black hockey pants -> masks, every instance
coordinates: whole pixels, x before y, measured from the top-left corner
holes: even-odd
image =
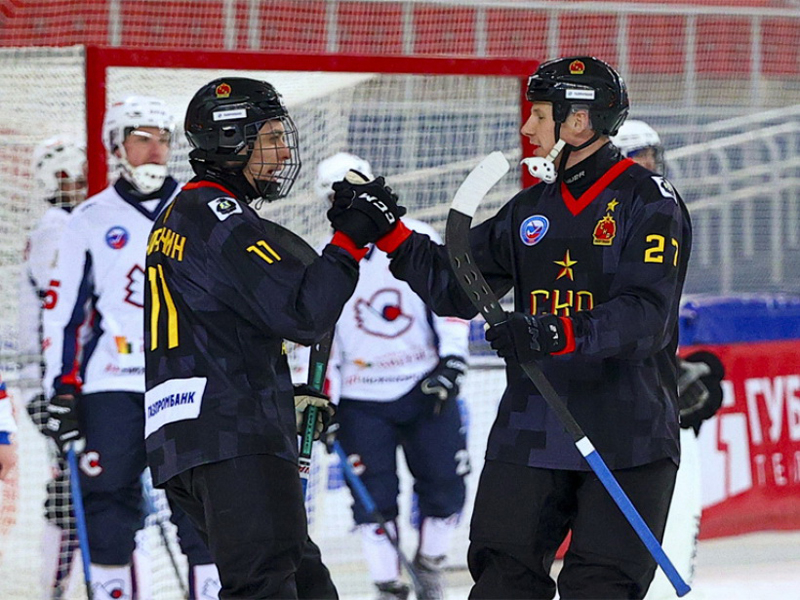
[[[561,600],[641,599],[645,594],[655,573],[656,563],[601,483],[593,472],[540,469],[487,460],[481,475],[471,525],[468,564],[475,583],[469,596],[475,599],[552,599],[557,586],[549,574],[557,551],[570,529],[573,535],[557,582]],[[668,458],[636,468],[615,470],[614,475],[656,537],[662,539],[677,470],[677,466]]]
[[[318,547],[308,538],[302,491],[296,464],[270,455],[248,455],[195,467],[168,480],[165,485],[168,496],[184,509],[208,544],[211,555],[218,569],[222,586],[220,592],[220,599],[337,599],[337,593],[327,569],[321,561]]]

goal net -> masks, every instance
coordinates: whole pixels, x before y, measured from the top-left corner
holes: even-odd
[[[0,35],[0,73],[4,82],[0,146],[0,369],[14,397],[19,427],[19,469],[0,488],[0,594],[5,598],[38,598],[48,594],[40,580],[45,568],[41,546],[47,529],[43,509],[56,462],[25,412],[26,401],[40,392],[35,355],[25,354],[16,328],[26,235],[48,206],[35,195],[29,163],[33,147],[56,132],[87,144],[94,193],[109,175],[99,134],[104,110],[129,94],[152,95],[167,101],[179,124],[169,167],[179,182],[189,179],[188,148],[181,126],[188,101],[200,86],[218,76],[266,78],[281,92],[299,129],[303,167],[290,198],[260,208],[263,216],[280,222],[316,245],[328,232],[325,209],[312,191],[316,163],[340,150],[364,156],[399,194],[411,217],[429,222],[442,234],[451,197],[470,169],[488,152],[500,149],[514,166],[525,155],[519,132],[525,108],[521,100],[524,81],[540,60],[573,53],[594,54],[618,66],[630,86],[633,117],[645,120],[658,130],[667,149],[668,176],[688,202],[695,227],[695,248],[686,288],[691,293],[799,292],[800,284],[800,54],[800,11],[764,9],[761,2],[698,2],[694,7],[622,3],[485,2],[283,1],[274,2],[176,1],[15,2],[3,7],[12,14]],[[315,449],[308,506],[310,528],[343,598],[367,597],[371,589],[349,507],[353,502],[336,461],[321,446]],[[464,569],[471,508],[487,438],[504,385],[503,365],[487,351],[478,319],[472,325],[470,369],[461,398],[473,471],[467,478],[468,498],[447,563],[450,569]],[[149,490],[147,526],[139,534],[137,551],[153,598],[180,599],[187,573],[161,491]],[[406,470],[402,475],[400,538],[408,556],[416,550],[415,507]],[[521,188],[521,171],[513,169],[483,201],[476,222],[490,215]],[[78,560],[66,597],[84,597]],[[68,505],[67,483],[62,480],[51,493]],[[63,548],[62,561],[74,553],[74,546]],[[68,46],[95,42],[103,47]]]

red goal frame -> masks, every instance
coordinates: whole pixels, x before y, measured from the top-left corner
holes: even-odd
[[[95,194],[107,186],[107,170],[97,166],[106,164],[106,152],[102,142],[102,129],[106,103],[106,69],[113,67],[191,68],[196,69],[208,68],[242,70],[360,72],[394,74],[500,76],[519,78],[522,114],[521,119],[530,112],[524,95],[527,78],[540,65],[538,60],[392,56],[374,56],[339,54],[297,54],[254,52],[147,50],[132,48],[86,45],[85,50],[85,82],[88,177],[89,194]],[[523,155],[528,156],[530,148],[527,140],[520,136]],[[529,185],[530,181],[523,175],[523,183]],[[486,153],[494,149],[486,148]]]

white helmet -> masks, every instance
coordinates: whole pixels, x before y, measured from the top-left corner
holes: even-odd
[[[651,147],[660,147],[662,143],[658,133],[644,121],[628,119],[624,122],[616,135],[610,138],[614,145],[618,147],[624,156],[628,156],[638,150]]]
[[[343,180],[348,171],[355,170],[366,176],[368,180],[374,179],[369,162],[355,155],[344,152],[339,152],[320,162],[317,167],[317,173],[314,188],[318,198],[325,201],[329,201],[333,183]]]
[[[633,158],[640,152],[647,149],[652,149],[653,153],[652,158],[656,173],[664,174],[665,170],[663,145],[657,132],[645,122],[638,120],[628,120],[623,123],[616,135],[610,138],[613,144],[619,148],[624,157]]]
[[[125,178],[141,192],[148,194],[158,190],[163,184],[168,172],[166,165],[147,164],[135,167],[130,164],[126,156],[123,142],[132,130],[143,127],[155,127],[169,132],[171,137],[175,130],[175,120],[164,102],[156,98],[140,96],[131,96],[120,102],[113,104],[106,112],[103,129],[103,141],[111,160],[117,164]]]
[[[54,136],[43,141],[34,148],[32,159],[33,173],[38,192],[46,199],[52,199],[56,205],[75,205],[85,198],[86,190],[86,154],[84,148],[72,142],[61,136]],[[75,184],[75,190],[68,192],[63,191],[61,186],[65,183]]]

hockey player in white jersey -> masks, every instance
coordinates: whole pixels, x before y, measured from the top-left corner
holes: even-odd
[[[722,402],[721,382],[724,376],[724,367],[716,356],[707,352],[697,352],[679,361],[678,390],[679,394],[681,462],[677,474],[663,539],[663,548],[685,581],[691,584],[694,574],[695,562],[702,507],[699,445],[697,439],[701,423],[715,414]],[[664,148],[659,135],[647,122],[636,120],[626,120],[612,140],[624,156],[631,159],[657,174],[665,174]],[[676,597],[674,590],[662,570],[657,570],[646,596],[645,600],[665,600]]]
[[[45,381],[50,397],[47,430],[62,451],[72,446],[80,456],[80,475],[89,540],[93,597],[134,598],[144,582],[136,582],[132,561],[136,533],[144,524],[140,477],[146,465],[144,438],[144,388],[143,315],[144,286],[148,284],[144,269],[147,241],[153,221],[179,191],[179,184],[168,175],[167,164],[175,123],[162,100],[133,95],[111,106],[105,116],[102,140],[119,175],[113,183],[74,209],[66,224],[47,292],[44,315]],[[219,577],[203,542],[182,512],[173,512],[182,548],[190,563],[190,591],[193,598]]]
[[[0,375],[0,481],[5,480],[16,464],[17,457],[16,452],[16,445],[13,436],[17,429],[13,415],[13,411],[10,398],[7,394],[5,385]]]
[[[363,465],[362,479],[382,515],[396,531],[398,484],[396,458],[397,446],[401,446],[415,482],[413,487],[419,499],[420,537],[414,564],[423,588],[415,591],[419,599],[443,598],[442,567],[465,497],[464,476],[470,471],[465,436],[457,401],[460,384],[467,369],[469,323],[460,319],[435,317],[408,285],[391,276],[387,255],[372,248],[362,262],[358,285],[337,323],[329,369],[332,397],[339,398],[335,421],[339,426],[336,436],[350,459]],[[409,587],[399,581],[399,561],[394,548],[361,505],[355,501],[353,508],[370,574],[382,599],[407,598]],[[353,154],[339,153],[319,163],[315,191],[327,206],[332,196],[331,186],[352,168],[372,180],[369,163]],[[405,219],[409,226],[438,240],[436,230],[421,222]]]
[[[19,345],[23,366],[21,373],[22,389],[26,391],[26,405],[42,394],[41,381],[42,377],[41,334],[42,303],[47,300],[46,293],[49,287],[50,272],[55,262],[60,235],[73,208],[86,198],[86,156],[83,148],[62,136],[54,136],[43,141],[34,149],[32,163],[35,193],[50,205],[28,236],[24,253],[25,267],[21,273],[19,315]]]
[[[25,264],[20,279],[19,328],[19,346],[22,364],[20,387],[27,410],[37,428],[44,433],[47,420],[47,400],[42,387],[43,370],[42,343],[42,307],[50,301],[47,292],[50,285],[50,273],[55,263],[60,236],[74,207],[86,198],[86,157],[84,149],[63,136],[53,136],[40,143],[33,152],[32,168],[36,197],[48,203],[48,208],[28,236],[25,251]],[[78,542],[71,516],[71,500],[66,462],[56,456],[52,456],[52,479],[46,483],[45,525],[42,543],[42,589],[46,598],[63,596]]]

